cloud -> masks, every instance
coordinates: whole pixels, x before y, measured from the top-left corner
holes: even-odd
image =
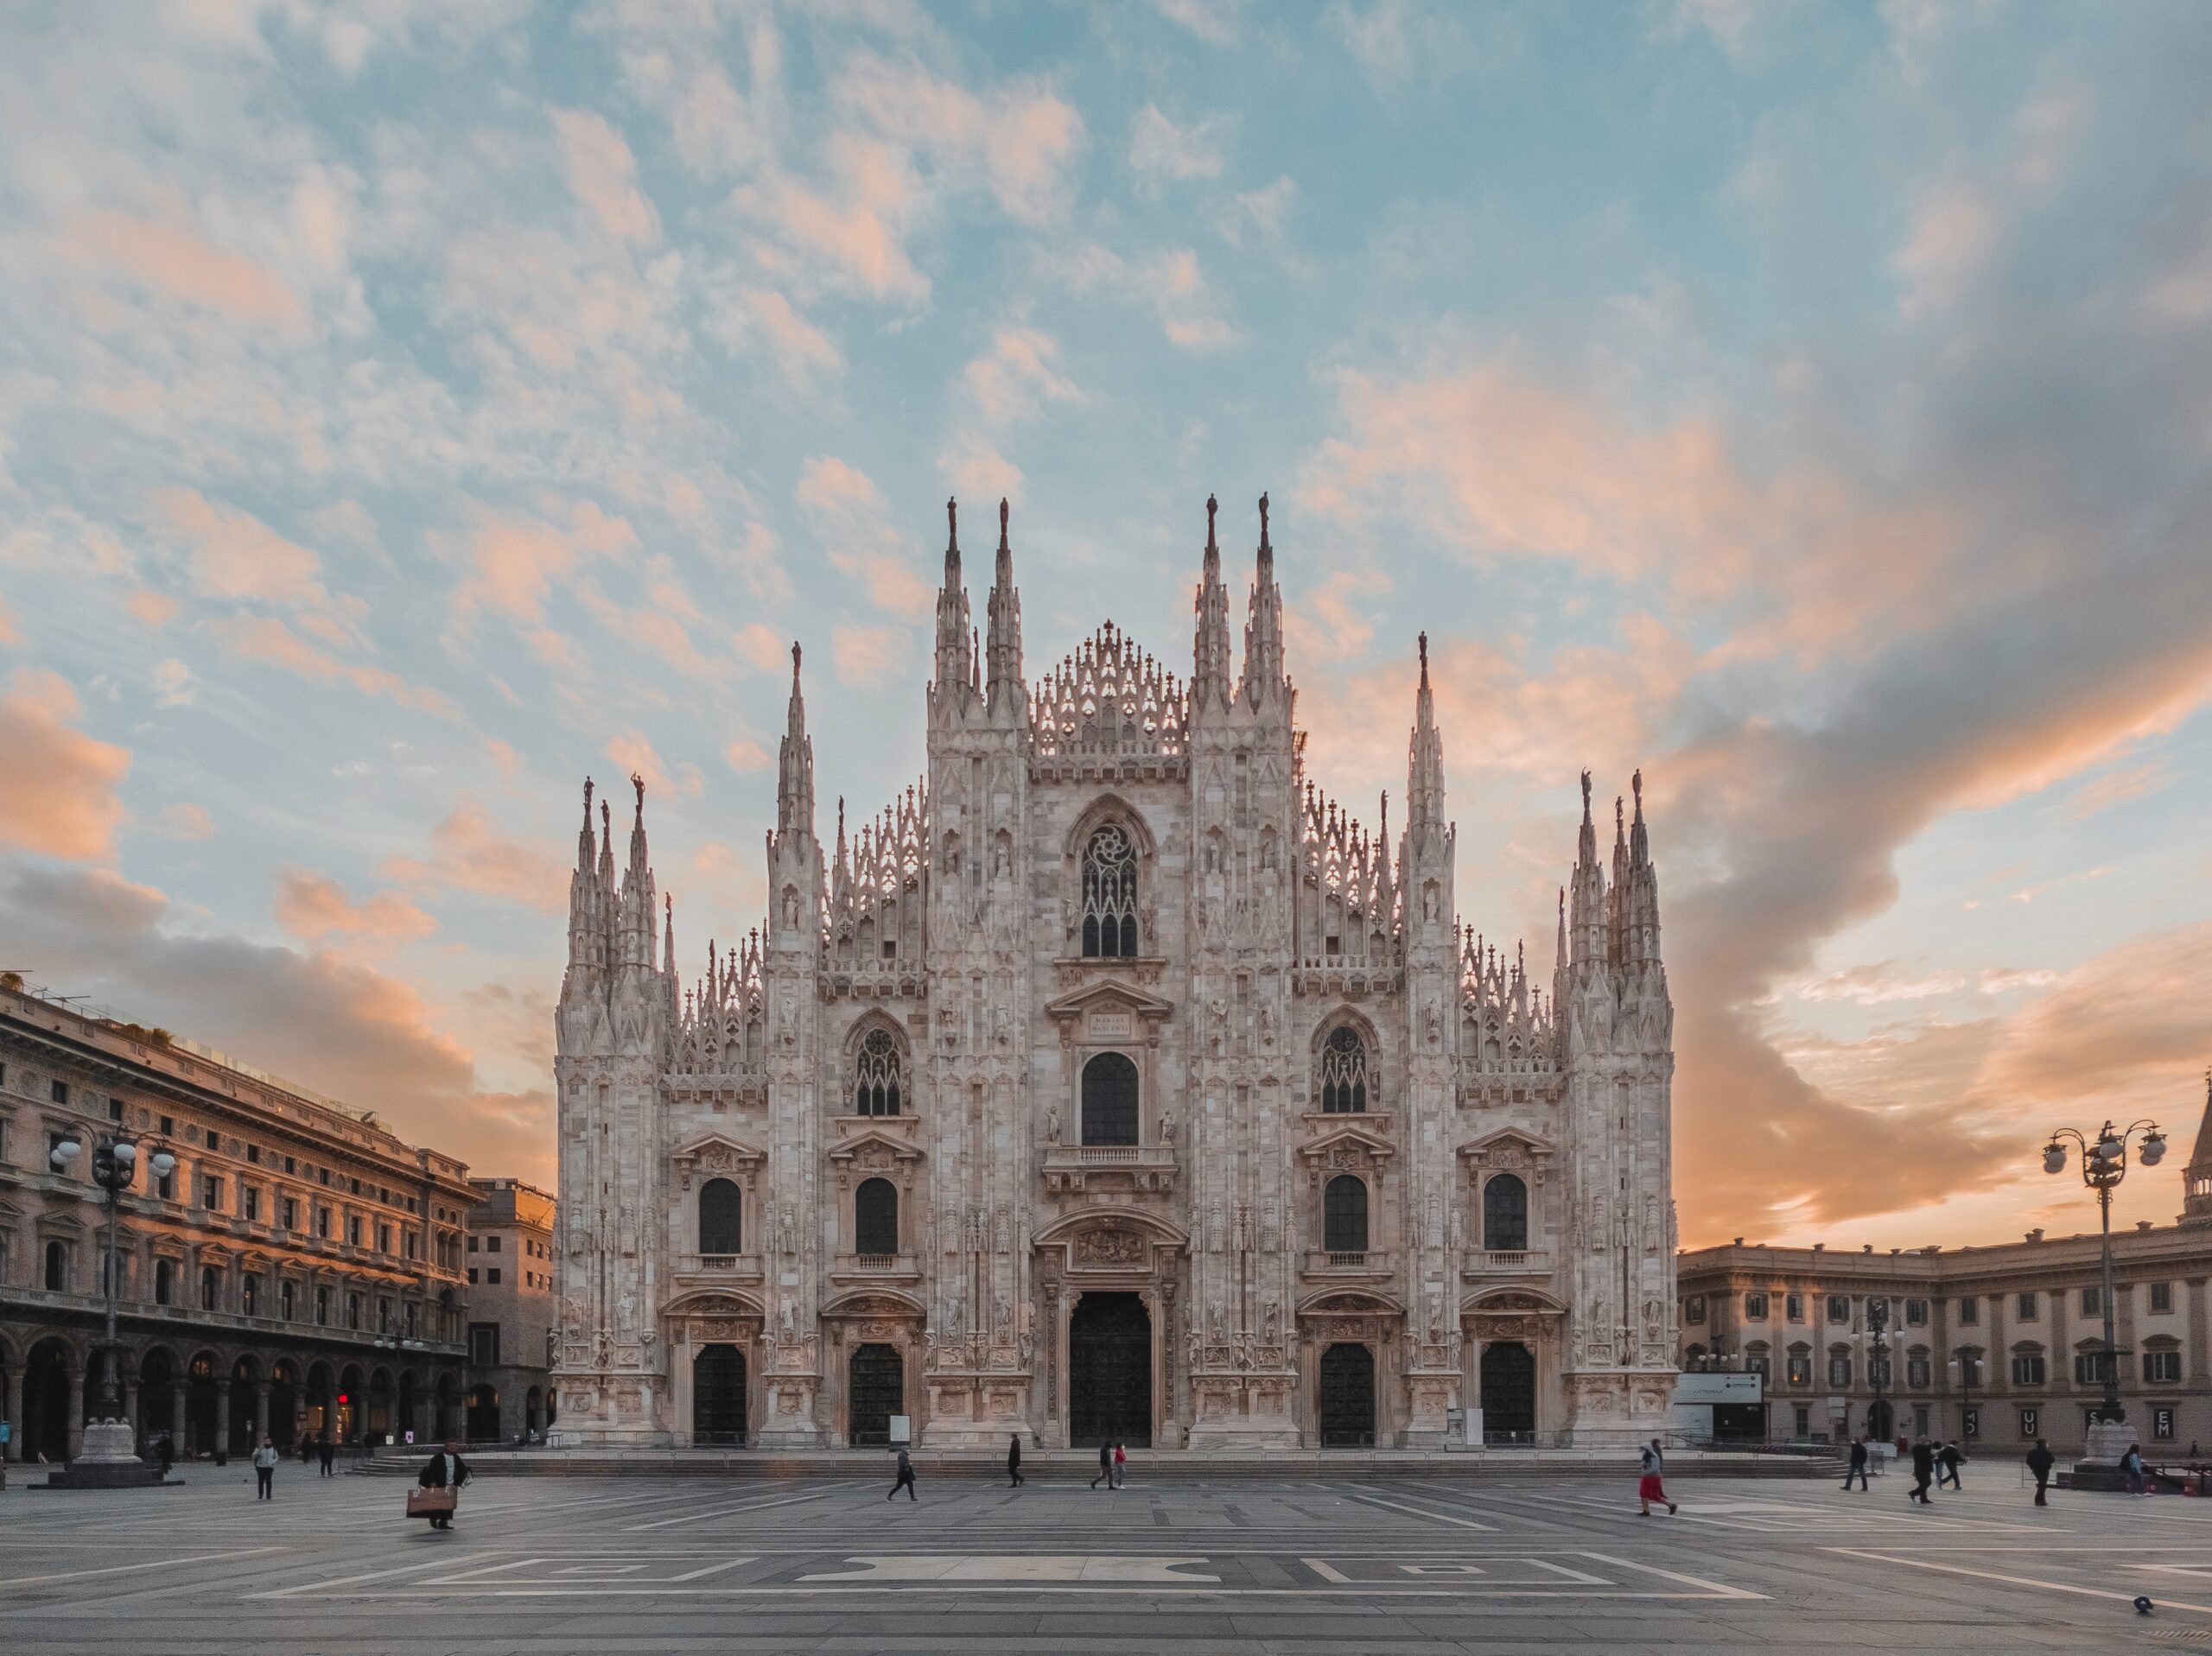
[[[282,871],[275,910],[276,920],[287,933],[307,942],[320,942],[333,936],[380,943],[413,940],[431,935],[439,928],[434,917],[403,896],[391,891],[377,893],[357,904],[351,899],[343,885],[328,877],[295,868]]]
[[[79,700],[68,682],[49,669],[19,668],[0,701],[0,774],[11,779],[0,791],[0,843],[68,860],[102,860],[113,855],[115,829],[124,813],[118,790],[131,765],[129,750],[96,739],[73,727],[81,713]]]
[[[162,831],[168,838],[184,842],[200,842],[211,838],[214,831],[211,817],[204,808],[191,803],[177,803],[166,809],[162,818]]]
[[[731,740],[723,750],[723,758],[732,770],[741,773],[748,773],[766,768],[772,761],[772,757],[763,743],[750,734],[741,734]]]
[[[2071,823],[2083,822],[2112,808],[2156,795],[2170,785],[2175,778],[2163,759],[2153,759],[2112,771],[2089,780],[2075,790],[2059,812],[2061,820]]]
[[[561,149],[564,175],[578,200],[588,209],[605,232],[618,241],[649,245],[659,238],[658,219],[652,206],[638,187],[635,160],[626,142],[603,117],[586,111],[555,110],[550,115]]]
[[[158,630],[176,616],[181,606],[177,600],[168,595],[144,588],[132,590],[125,600],[125,608],[134,619],[150,630]]]
[[[442,693],[411,683],[387,669],[345,660],[307,641],[275,617],[238,617],[209,624],[208,630],[238,661],[270,664],[315,682],[344,683],[366,695],[387,697],[402,706],[447,718],[459,718],[459,708]]]
[[[213,246],[192,226],[180,223],[161,223],[111,211],[84,214],[62,236],[64,253],[84,263],[103,264],[143,288],[236,320],[285,330],[297,329],[306,320],[306,309],[300,296],[281,275],[248,257]]]
[[[1135,262],[1096,243],[1045,257],[1043,266],[1077,295],[1100,294],[1151,312],[1166,339],[1179,348],[1201,353],[1223,349],[1236,342],[1242,335],[1227,319],[1208,285],[1196,254],[1189,249],[1173,249]]]
[[[1075,109],[1042,84],[1023,80],[1001,83],[979,94],[912,63],[896,64],[862,51],[849,57],[835,78],[831,94],[849,117],[869,126],[939,172],[949,185],[986,188],[1001,211],[1022,224],[1051,223],[1065,212],[1067,176],[1084,136],[1083,122]]]
[[[545,841],[505,836],[469,796],[464,794],[432,833],[429,854],[424,859],[397,855],[388,858],[379,871],[383,877],[405,885],[429,890],[462,891],[516,904],[548,915],[566,911],[570,864],[567,856]]]
[[[181,660],[168,657],[157,664],[153,674],[157,704],[165,707],[188,705],[196,698],[196,688],[190,669]]]
[[[1899,976],[1893,972],[1894,961],[1855,968],[1801,982],[1793,992],[1798,999],[1814,1002],[1847,1001],[1864,1007],[1954,994],[1967,987],[1966,974],[1954,971],[1923,976]]]
[[[916,570],[901,538],[890,524],[887,505],[874,481],[864,472],[836,456],[815,455],[804,461],[795,491],[796,499],[810,530],[836,568],[863,583],[871,601],[879,608],[895,614],[917,615],[927,612],[934,604],[935,588]]]
[[[1363,7],[1337,0],[1323,14],[1324,25],[1349,50],[1364,76],[1378,92],[1395,92],[1418,78],[1435,75],[1465,60],[1471,48],[1460,20],[1452,7],[1418,3],[1416,0],[1376,0]]]
[[[1298,198],[1298,187],[1288,175],[1281,175],[1272,183],[1252,191],[1237,194],[1232,199],[1236,212],[1221,221],[1219,231],[1232,245],[1242,245],[1248,228],[1269,244],[1281,241],[1288,216]]]
[[[1245,0],[1152,0],[1158,12],[1211,45],[1220,46],[1230,44],[1236,38]]]
[[[19,868],[0,876],[0,931],[40,966],[41,978],[115,1007],[124,1018],[171,1029],[356,1109],[370,1109],[402,1138],[499,1170],[544,1179],[550,1175],[550,1104],[520,1096],[481,1092],[470,1045],[439,1031],[437,1010],[412,985],[340,955],[251,942],[234,935],[185,929],[162,894],[106,872]]]
[[[478,611],[488,611],[518,623],[533,624],[542,621],[548,590],[575,569],[585,558],[619,559],[636,549],[636,534],[626,519],[607,514],[594,502],[582,500],[569,504],[567,528],[557,527],[540,517],[484,511],[467,542],[463,556],[467,573],[451,595],[452,610],[464,619]]]
[[[1041,402],[1077,400],[1080,395],[1075,385],[1057,371],[1060,346],[1055,339],[1032,327],[1010,327],[997,331],[988,352],[970,360],[963,370],[964,384],[980,416],[992,427],[1001,427],[1035,414]]]
[[[157,491],[150,499],[156,517],[190,546],[195,590],[202,596],[231,601],[257,600],[300,608],[327,609],[331,602],[323,585],[321,562],[315,552],[283,538],[248,512],[206,500],[195,489],[175,488]]]
[[[1226,117],[1207,117],[1187,126],[1179,125],[1153,104],[1138,110],[1132,120],[1128,162],[1142,187],[1156,189],[1161,182],[1181,182],[1219,177],[1224,165],[1219,146],[1230,124]]]
[[[741,349],[757,341],[766,352],[785,380],[798,388],[810,389],[820,380],[842,375],[847,367],[843,354],[830,337],[807,320],[782,293],[767,288],[745,287],[717,313],[717,336],[733,349]]]
[[[905,670],[909,637],[905,630],[895,625],[839,623],[832,630],[833,668],[839,683],[851,688],[870,688],[886,684]]]
[[[634,730],[608,739],[604,751],[624,775],[642,777],[651,792],[696,797],[703,790],[703,777],[697,766],[687,763],[677,765],[672,772],[664,765],[652,742],[642,733]]]
[[[841,288],[855,289],[871,298],[917,305],[929,295],[930,284],[906,253],[906,238],[923,205],[924,186],[908,158],[894,146],[849,134],[838,134],[826,146],[825,162],[830,175],[828,190],[817,190],[786,174],[739,188],[733,205],[779,235],[794,251],[808,256]]]
[[[790,642],[775,630],[760,622],[751,622],[738,630],[731,638],[731,647],[741,660],[755,672],[781,675],[788,667]]]
[[[22,642],[22,636],[15,613],[8,606],[3,599],[0,599],[0,645],[16,646]]]

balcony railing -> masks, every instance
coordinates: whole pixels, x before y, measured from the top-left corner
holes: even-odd
[[[886,1253],[864,1253],[854,1256],[855,1269],[868,1271],[889,1271],[898,1268],[899,1255]]]
[[[1363,1250],[1332,1250],[1328,1253],[1328,1263],[1332,1266],[1363,1267],[1367,1264],[1368,1253]]]
[[[1542,1274],[1551,1270],[1552,1256],[1548,1249],[1496,1249],[1471,1248],[1466,1252],[1463,1266],[1463,1276],[1471,1279],[1500,1275]]]

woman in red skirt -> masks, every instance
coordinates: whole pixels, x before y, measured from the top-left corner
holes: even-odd
[[[1659,1439],[1656,1437],[1641,1452],[1641,1475],[1639,1483],[1640,1515],[1649,1516],[1655,1501],[1665,1505],[1670,1516],[1676,1512],[1676,1506],[1667,1495],[1663,1487],[1663,1459]]]

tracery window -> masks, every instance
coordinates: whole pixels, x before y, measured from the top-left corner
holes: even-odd
[[[1133,957],[1138,954],[1136,851],[1125,830],[1110,823],[1095,831],[1085,847],[1082,866],[1083,923],[1082,954],[1086,958]]]
[[[1330,1253],[1364,1253],[1368,1248],[1368,1190],[1363,1180],[1346,1173],[1331,1178],[1324,1190],[1324,1249]]]
[[[1341,1026],[1330,1032],[1325,1042],[1320,1065],[1321,1103],[1324,1113],[1364,1113],[1368,1107],[1368,1071],[1366,1045],[1357,1031],[1348,1026]]]
[[[896,1038],[888,1030],[880,1027],[869,1030],[861,1041],[855,1060],[855,1114],[865,1116],[898,1116],[900,1113],[901,1056]]]
[[[728,1179],[717,1177],[706,1182],[701,1189],[698,1204],[699,1251],[702,1255],[734,1255],[742,1253],[742,1195],[738,1184]]]

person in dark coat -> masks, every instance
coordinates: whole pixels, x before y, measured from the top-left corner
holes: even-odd
[[[1021,1452],[1019,1434],[1011,1434],[1007,1464],[1010,1480],[1010,1487],[1020,1487],[1024,1482],[1020,1470]]]
[[[2034,1505],[2047,1506],[2046,1493],[2050,1475],[2056,1458],[2044,1439],[2039,1438],[2025,1457],[2026,1464],[2035,1479]]]
[[[335,1445],[326,1429],[318,1437],[315,1446],[321,1477],[334,1476],[334,1467]]]
[[[459,1444],[449,1438],[438,1454],[432,1456],[418,1475],[418,1486],[424,1488],[451,1488],[456,1491],[472,1479],[474,1474],[459,1455]],[[429,1523],[434,1529],[447,1530],[451,1528],[451,1514],[440,1514],[430,1517]]]
[[[1948,1487],[1954,1489],[1963,1489],[1959,1470],[1965,1458],[1955,1440],[1945,1440],[1936,1456],[1941,1468],[1937,1487]]]
[[[156,1451],[162,1477],[165,1480],[168,1475],[175,1459],[175,1446],[171,1435],[164,1433],[157,1441]]]
[[[1099,1473],[1091,1482],[1090,1487],[1095,1490],[1101,1481],[1106,1481],[1110,1490],[1112,1487],[1113,1466],[1113,1447],[1110,1442],[1102,1442],[1099,1451]]]
[[[1868,1468],[1869,1453],[1867,1439],[1862,1432],[1850,1445],[1847,1474],[1842,1487],[1847,1492],[1850,1489],[1855,1476],[1863,1493],[1868,1489]]]
[[[1933,1447],[1925,1438],[1915,1442],[1910,1449],[1915,1481],[1910,1494],[1910,1498],[1923,1505],[1933,1504],[1928,1493],[1934,1475],[1936,1459]]]
[[[896,1478],[893,1488],[887,1495],[887,1500],[893,1500],[902,1487],[907,1491],[911,1501],[918,1499],[915,1490],[915,1476],[909,1452],[904,1445],[897,1450]]]

